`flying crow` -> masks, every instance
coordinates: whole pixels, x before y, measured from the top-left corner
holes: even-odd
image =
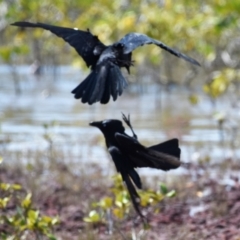
[[[196,65],[200,66],[200,64],[195,60],[171,48],[159,41],[149,37],[146,35],[138,33],[129,33],[117,42],[107,46],[100,41],[97,36],[93,35],[89,30],[85,31],[79,30],[75,28],[70,28],[60,27],[42,23],[16,22],[10,25],[22,27],[42,28],[51,32],[62,38],[72,46],[83,59],[91,70],[90,74],[72,91],[76,99],[81,99],[82,103],[92,104],[98,102],[105,104],[109,102],[111,95],[114,101],[120,96],[127,85],[127,81],[122,74],[120,68],[125,67],[130,74],[130,67],[133,66],[132,55],[132,51],[137,48],[146,44],[154,44],[176,56]]]

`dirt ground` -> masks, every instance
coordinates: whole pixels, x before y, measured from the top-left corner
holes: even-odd
[[[194,165],[190,165],[185,169],[185,173],[177,177],[168,184],[169,188],[174,188],[177,193],[176,197],[163,200],[158,204],[159,212],[154,214],[152,207],[142,209],[149,221],[150,229],[144,230],[140,219],[136,217],[136,213],[132,210],[128,216],[121,221],[114,221],[111,230],[108,222],[94,225],[83,221],[91,208],[91,202],[95,201],[106,195],[106,191],[111,187],[111,180],[104,176],[98,166],[88,166],[95,170],[91,176],[84,172],[81,176],[74,175],[67,165],[59,165],[49,174],[45,175],[42,169],[37,168],[30,171],[25,168],[18,166],[9,166],[2,164],[0,167],[0,182],[19,183],[28,191],[33,192],[33,201],[36,208],[41,210],[41,212],[50,216],[60,215],[60,223],[54,230],[55,235],[60,239],[147,239],[151,240],[164,239],[185,239],[201,239],[236,240],[240,239],[240,185],[238,177],[239,165],[234,161],[230,159],[226,159],[223,163],[216,165],[210,165],[208,162]],[[226,168],[234,173],[230,174],[227,184],[222,182]],[[7,231],[6,226],[0,224],[0,231]],[[216,173],[214,179],[210,174],[213,169]],[[7,210],[13,210],[16,206],[10,205]]]

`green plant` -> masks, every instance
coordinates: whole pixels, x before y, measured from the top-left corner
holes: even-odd
[[[103,198],[99,201],[92,204],[93,209],[89,212],[88,216],[84,218],[85,222],[96,224],[101,223],[106,223],[109,219],[110,215],[112,220],[116,219],[121,220],[128,217],[130,212],[131,204],[131,200],[128,192],[124,186],[122,180],[121,176],[118,174],[113,177],[114,183],[113,187],[111,189],[112,194]],[[141,199],[140,204],[143,208],[154,207],[155,212],[159,211],[158,203],[162,201],[163,199],[168,198],[174,197],[176,194],[175,190],[169,191],[166,185],[160,182],[159,190],[155,191],[151,189],[145,191],[140,189],[138,192]]]
[[[56,238],[53,234],[53,227],[60,222],[58,217],[51,217],[43,214],[33,206],[32,198],[32,194],[25,191],[21,185],[17,184],[13,184],[1,182],[0,183],[0,238],[6,240],[14,240],[21,239],[24,235],[26,240],[26,237],[31,237],[35,235],[35,239],[42,239],[44,236],[51,240],[55,240]]]

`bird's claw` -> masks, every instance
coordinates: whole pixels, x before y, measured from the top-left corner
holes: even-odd
[[[128,125],[131,130],[133,134],[133,136],[136,140],[137,138],[137,136],[133,130],[130,120],[130,115],[129,113],[127,118],[126,116],[123,112],[122,114],[122,118],[124,122]]]
[[[127,125],[131,128],[130,118],[130,114],[129,113],[127,118],[126,116],[123,112],[122,114],[122,118]]]

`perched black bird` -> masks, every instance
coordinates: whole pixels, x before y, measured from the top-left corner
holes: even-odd
[[[130,118],[128,115],[128,119],[123,113],[123,119],[130,128],[133,134],[133,138],[127,135],[121,121],[113,119],[106,120],[102,121],[92,122],[89,124],[92,126],[98,127],[102,132],[105,138],[106,144],[109,152],[115,164],[117,171],[121,174],[122,178],[125,183],[127,187],[135,209],[141,218],[144,219],[139,207],[139,196],[133,184],[134,183],[140,190],[142,187],[141,179],[135,169],[135,168],[140,167],[147,167],[159,169],[166,171],[180,167],[180,153],[181,151],[178,145],[178,139],[172,139],[167,141],[150,147],[146,147],[140,144],[137,139],[137,136],[134,132],[130,122]]]
[[[93,35],[89,30],[85,31],[80,30],[49,25],[50,24],[23,22],[16,22],[10,25],[22,27],[42,28],[48,30],[62,38],[72,46],[84,60],[88,67],[91,67],[91,72],[72,92],[76,99],[82,99],[83,104],[84,103],[92,104],[99,101],[103,104],[107,104],[111,96],[115,102],[119,94],[119,97],[127,86],[127,82],[120,70],[121,67],[125,67],[130,74],[130,67],[133,66],[132,55],[132,51],[141,46],[148,44],[154,44],[176,56],[196,65],[200,65],[197,61],[171,48],[159,41],[151,38],[146,35],[138,33],[130,33],[126,35],[119,41],[108,46],[104,45],[98,38],[99,37]]]

